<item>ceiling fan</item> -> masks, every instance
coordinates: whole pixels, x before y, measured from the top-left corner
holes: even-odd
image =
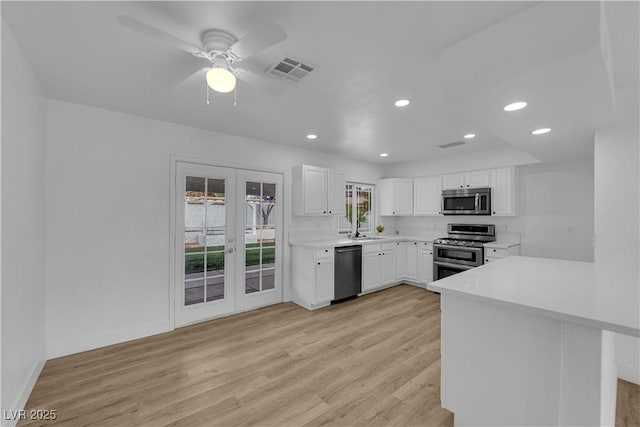
[[[215,29],[204,31],[201,36],[201,47],[195,46],[172,35],[130,16],[121,15],[117,18],[120,25],[153,38],[159,41],[170,44],[196,57],[208,60],[210,64],[207,68],[206,78],[207,86],[217,92],[226,93],[233,91],[236,86],[236,78],[258,87],[272,95],[281,95],[284,88],[274,82],[247,68],[257,68],[250,62],[244,60],[286,39],[287,35],[281,27],[274,23],[268,22],[264,23],[250,31],[246,36],[239,40],[226,31]]]

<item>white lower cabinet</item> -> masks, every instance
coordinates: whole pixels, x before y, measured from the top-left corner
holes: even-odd
[[[333,258],[316,259],[315,276],[315,293],[314,304],[319,304],[325,302],[329,302],[334,299],[334,262]]]
[[[494,245],[489,245],[484,247],[484,263],[489,263],[508,256],[513,255],[520,255],[520,244],[501,247]]]
[[[363,245],[362,266],[362,292],[368,292],[396,282],[396,243],[384,243],[378,244]]]
[[[423,241],[409,241],[405,242],[362,244],[362,267],[361,292],[365,293],[403,282],[421,287],[433,281],[433,246],[431,242]],[[334,276],[335,272],[334,255],[334,247],[313,248],[302,246],[293,246],[292,251],[292,300],[299,305],[311,310],[328,305],[334,298]]]
[[[398,281],[405,280],[417,280],[417,262],[418,242],[398,242],[396,250],[396,278]]]
[[[422,241],[413,241],[409,242],[397,242],[397,276],[396,278],[398,282],[403,281],[410,284],[425,285],[433,281],[433,247],[432,242]]]
[[[418,282],[425,285],[433,281],[433,247],[431,242],[423,242],[423,245],[419,247],[418,252]]]
[[[389,285],[396,282],[396,249],[395,244],[391,243],[386,244],[382,244],[381,269],[381,286]]]
[[[379,287],[380,277],[380,257],[381,251],[378,244],[373,246],[378,246],[378,250],[373,253],[362,254],[362,277],[361,288],[362,292],[367,292],[375,289]]]
[[[300,246],[295,246],[292,250],[292,300],[299,305],[309,309],[313,309],[327,305],[334,299],[334,247],[318,248],[312,248]]]

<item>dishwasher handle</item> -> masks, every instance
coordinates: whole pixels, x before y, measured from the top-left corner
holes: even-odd
[[[335,248],[335,252],[338,253],[343,253],[350,252],[361,251],[363,247],[359,246],[350,246],[348,247],[341,247]]]

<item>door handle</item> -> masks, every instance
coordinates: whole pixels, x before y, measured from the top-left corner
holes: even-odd
[[[228,254],[232,254],[234,251],[234,249],[232,248],[230,248],[226,250],[227,255]]]
[[[479,210],[479,198],[480,194],[478,193],[476,193],[475,196],[475,208],[476,214]]]

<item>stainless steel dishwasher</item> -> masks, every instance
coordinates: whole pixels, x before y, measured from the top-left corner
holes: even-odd
[[[335,247],[334,293],[334,299],[331,304],[337,303],[357,296],[361,291],[362,259],[362,245],[357,245],[353,246]]]

